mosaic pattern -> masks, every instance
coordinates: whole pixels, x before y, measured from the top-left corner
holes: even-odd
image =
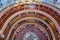
[[[0,39],[1,40],[60,40],[60,36],[59,38],[60,32],[60,10],[50,5],[43,3],[33,4],[35,3],[31,4],[26,4],[22,3],[24,4],[15,4],[14,6],[14,4],[9,7],[5,8],[2,12],[1,10],[0,23],[0,36],[1,34]]]
[[[15,36],[15,40],[19,40],[20,39],[20,40],[44,40],[44,39],[47,40],[46,38],[41,31],[39,31],[37,28],[34,27],[32,25],[34,25],[34,24],[30,24],[30,28],[29,29],[27,29],[26,28],[22,30],[22,32],[19,33]],[[29,25],[28,23],[27,25]],[[28,26],[26,26],[27,28]],[[25,32],[24,30],[26,30]],[[18,37],[20,37],[19,39]],[[18,36],[21,35],[21,36]],[[35,32],[35,31],[37,31]],[[41,37],[41,36],[43,36]],[[42,37],[44,37],[42,38]],[[45,38],[43,39],[43,38]]]

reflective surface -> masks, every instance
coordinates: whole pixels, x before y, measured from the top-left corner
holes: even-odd
[[[27,32],[24,36],[23,40],[39,40],[38,37],[35,33],[31,32]]]

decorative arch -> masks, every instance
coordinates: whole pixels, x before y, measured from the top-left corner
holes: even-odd
[[[14,25],[14,23],[16,23],[18,20],[20,20],[26,17],[27,18],[27,17],[32,17],[32,18],[35,17],[40,19],[46,22],[51,27],[53,34],[51,34],[55,36],[55,39],[53,39],[53,37],[49,37],[52,38],[53,40],[59,40],[59,37],[58,37],[60,33],[60,10],[58,8],[54,7],[53,6],[45,3],[33,3],[33,4],[24,4],[23,2],[22,4],[14,4],[9,7],[5,8],[3,11],[0,12],[0,14],[1,16],[0,16],[0,35],[1,35],[1,38],[0,39],[4,40],[4,39],[7,40],[8,38],[7,37],[8,37],[10,30],[11,30],[13,24]],[[5,38],[2,38],[2,34],[5,36]],[[33,22],[35,23],[36,21],[34,22],[34,20],[32,20]],[[21,24],[25,22],[21,22]],[[13,40],[9,38],[9,40]],[[41,26],[44,27],[45,25]],[[49,32],[47,31],[50,36]],[[27,20],[28,22],[31,22]],[[18,27],[20,27],[18,26]],[[15,35],[13,34],[13,35]],[[26,22],[27,23],[27,22]],[[38,23],[38,22],[37,22]],[[42,24],[41,24],[42,25]],[[45,28],[46,29],[46,28]],[[8,33],[7,32],[8,32]],[[6,38],[7,38],[7,39]]]

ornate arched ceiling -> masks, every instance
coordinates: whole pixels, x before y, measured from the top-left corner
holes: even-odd
[[[23,2],[19,3],[17,0],[16,4],[13,4],[8,7],[4,8],[0,13],[0,40],[60,40],[60,10],[57,8],[51,5],[37,1],[38,2],[27,1],[29,2]]]

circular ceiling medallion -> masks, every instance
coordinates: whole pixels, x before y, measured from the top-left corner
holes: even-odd
[[[28,24],[29,26],[26,25],[26,27],[16,34],[13,39],[16,40],[45,40],[43,39],[47,40],[46,36],[45,35],[40,29],[36,27],[31,24]],[[28,27],[30,28],[27,28]]]

